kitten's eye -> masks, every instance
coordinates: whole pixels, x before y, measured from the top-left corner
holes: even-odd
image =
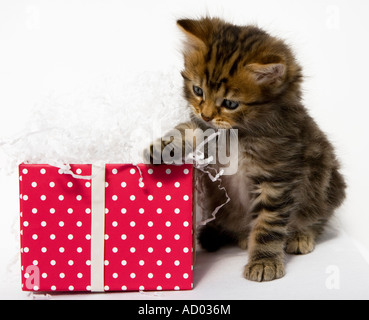
[[[222,103],[222,107],[224,107],[228,109],[235,109],[239,106],[239,102],[234,101],[230,100],[224,99]]]
[[[193,88],[194,93],[198,96],[201,97],[203,97],[203,90],[199,87],[194,85]]]

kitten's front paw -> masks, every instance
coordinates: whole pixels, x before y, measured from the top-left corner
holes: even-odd
[[[290,254],[305,254],[309,253],[314,250],[315,245],[315,241],[313,236],[311,235],[303,234],[301,233],[297,233],[289,239],[287,241],[285,251]]]
[[[262,281],[269,281],[283,277],[285,273],[284,265],[282,261],[276,260],[263,260],[261,261],[252,261],[248,263],[245,267],[244,273],[244,277],[249,280],[261,282]]]

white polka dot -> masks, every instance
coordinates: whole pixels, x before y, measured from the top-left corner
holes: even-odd
[[[108,291],[110,289],[109,286],[105,285],[104,287],[104,291]]]
[[[149,227],[152,227],[153,226],[153,222],[151,221],[149,221],[148,224]]]
[[[47,248],[46,247],[42,247],[41,250],[42,253],[46,253],[47,252]],[[27,252],[26,250],[25,252]],[[25,247],[25,249],[26,249],[26,248]]]
[[[169,247],[168,247],[164,250],[168,253],[172,252],[171,251],[171,248]]]
[[[135,195],[131,195],[130,198],[131,201],[134,201],[135,199]]]
[[[121,263],[124,267],[125,266],[127,265],[127,261],[126,260],[122,260]]]
[[[45,278],[43,279],[47,278],[47,273],[42,273],[41,277],[42,275],[42,278]]]
[[[171,199],[171,196],[170,195],[166,195],[165,199],[168,201],[172,200]]]
[[[37,266],[38,265],[38,261],[37,260],[33,260],[33,263],[32,261],[33,265]]]
[[[188,279],[189,276],[188,273],[184,273],[183,276],[184,279]]]
[[[148,169],[148,173],[151,175],[153,173],[153,169],[149,168],[151,169]]]
[[[179,182],[175,182],[174,186],[177,188],[180,187],[180,183]]]
[[[148,198],[149,201],[152,201],[153,200],[153,196],[151,195],[149,195]]]
[[[59,221],[59,226],[62,227],[64,226],[64,222],[63,221]]]
[[[188,221],[184,221],[183,224],[184,227],[188,227],[189,226],[189,222]]]
[[[64,200],[64,196],[63,195],[59,195],[58,198],[61,202],[62,201]]]
[[[65,276],[65,274],[64,273],[60,273],[59,276],[60,278],[64,278]]]
[[[136,277],[136,274],[135,273],[131,273],[130,276],[132,279]]]
[[[136,224],[135,221],[131,221],[130,224],[131,227],[135,227]]]
[[[161,286],[157,286],[157,290],[160,291],[162,290],[162,287]]]
[[[58,172],[60,175],[64,174],[63,170],[61,169],[59,169]]]
[[[128,288],[124,285],[120,288],[124,291],[128,290],[126,289]]]
[[[87,188],[91,187],[91,184],[88,180],[85,184],[85,185]]]
[[[171,172],[171,170],[170,169],[166,169],[166,174],[170,174]]]
[[[33,290],[36,291],[40,290],[39,289],[39,288],[36,284],[34,287],[33,285]]]
[[[104,260],[104,265],[107,266],[109,265],[109,261],[108,260]]]
[[[184,253],[188,253],[189,251],[190,250],[186,247],[184,247],[183,251]]]
[[[124,189],[127,185],[127,183],[123,181],[121,184],[121,185]]]
[[[56,261],[55,260],[51,260],[50,263],[53,267],[54,266],[56,265]]]
[[[37,187],[37,183],[36,182],[33,182],[31,183],[32,187],[35,187],[33,188]]]
[[[141,181],[139,183],[139,187],[142,188],[143,188],[145,184]]]
[[[43,201],[47,200],[46,199],[46,195],[41,195],[40,199]]]
[[[139,290],[142,291],[144,290],[144,286],[142,284],[140,287],[139,285]]]
[[[107,208],[105,208],[104,212],[106,213],[104,214],[108,214],[109,213],[109,209]]]
[[[23,195],[23,200],[26,201],[28,200],[28,195]]]
[[[160,208],[159,208],[156,210],[158,214],[161,214],[162,213],[162,209]]]
[[[41,174],[45,174],[46,173],[46,169],[42,168],[40,171]]]
[[[56,212],[55,208],[50,208],[49,212],[52,214],[54,214]]]
[[[77,168],[76,171],[77,174],[81,174],[82,172],[83,171],[79,168]]]
[[[113,170],[112,168],[112,173],[115,174],[119,173],[118,172],[118,171],[115,167]]]
[[[78,273],[77,276],[78,278],[82,278],[83,276],[83,274],[82,273]]]
[[[143,266],[145,264],[144,260],[140,260],[139,263],[140,266]]]
[[[113,221],[112,224],[113,227],[117,227],[118,226],[118,222],[117,221]]]
[[[74,289],[75,288],[71,285],[68,287],[69,291],[73,291]]]
[[[149,279],[152,279],[153,277],[153,273],[149,273],[148,276]]]
[[[23,174],[27,174],[28,172],[28,171],[25,167],[22,171]]]
[[[113,253],[117,253],[118,252],[118,248],[117,247],[113,247],[112,250]]]
[[[85,240],[91,240],[91,235],[90,234],[86,234],[85,238],[87,239]]]
[[[172,278],[171,277],[171,274],[170,273],[166,273],[165,277],[168,279]]]
[[[73,264],[74,266],[74,261],[73,260],[69,260],[68,263],[68,265],[72,266]]]
[[[160,188],[162,187],[162,183],[161,182],[157,182],[157,187]]]
[[[162,261],[161,260],[157,260],[157,265],[160,266],[162,265]]]
[[[152,247],[149,247],[148,250],[149,253],[152,253],[154,251]]]
[[[157,235],[157,240],[161,240],[162,239],[162,235],[160,234]]]
[[[54,183],[53,181],[49,183],[49,185],[51,188],[55,187],[55,181]]]
[[[189,172],[189,170],[188,169],[184,169],[183,172],[184,174],[188,174]]]
[[[177,208],[173,211],[177,214],[180,213],[180,209],[178,208]]]
[[[144,209],[142,208],[140,208],[139,211],[140,214],[143,214],[144,213]]]
[[[37,208],[33,208],[32,211],[33,214],[36,214],[38,212]]]
[[[122,234],[121,237],[122,240],[126,240],[127,239],[127,235],[126,234]]]
[[[131,170],[130,168],[130,174],[132,174],[132,175],[136,173],[136,171],[133,167]]]
[[[128,211],[127,210],[126,208],[122,208],[121,211],[122,214],[124,214]]]
[[[90,208],[86,208],[85,211],[88,215],[89,214],[91,213],[91,209]]]
[[[183,198],[186,202],[187,201],[189,200],[189,196],[188,195],[184,195]]]
[[[81,227],[82,226],[82,222],[80,221],[79,221],[76,223],[77,227]]]
[[[56,237],[55,234],[51,234],[50,237],[51,240],[55,240]]]
[[[64,253],[65,252],[65,248],[64,247],[60,247],[59,250],[60,253]]]
[[[45,227],[47,225],[46,221],[42,221],[41,224],[42,227]]]
[[[181,289],[180,288],[179,286],[175,286],[174,289],[175,290],[177,291]]]
[[[139,237],[140,240],[144,240],[145,236],[142,234],[140,234]]]
[[[77,250],[78,253],[81,253],[83,251],[81,247],[78,247]]]
[[[82,196],[81,195],[77,195],[76,197],[77,201],[81,201],[82,200]]]
[[[69,240],[73,240],[73,235],[71,234],[69,234],[68,237]]]
[[[177,233],[174,237],[175,240],[179,240],[180,238],[180,237]]]
[[[171,225],[171,222],[169,221],[168,221],[164,224],[168,227],[172,226]]]
[[[67,185],[69,188],[73,187],[73,183],[72,182],[68,182]]]
[[[112,276],[115,280],[116,279],[118,278],[118,273],[113,273]]]
[[[52,287],[51,285],[51,290],[54,291],[56,290],[56,286],[54,284]]]
[[[24,227],[28,227],[29,226],[29,222],[28,221],[24,221],[23,224]]]
[[[179,266],[180,265],[180,261],[178,260],[177,260],[174,262],[175,266]]]
[[[131,247],[130,250],[131,253],[135,253],[136,252],[136,248],[135,247]]]
[[[106,189],[109,185],[109,183],[107,182],[105,182],[105,187]]]

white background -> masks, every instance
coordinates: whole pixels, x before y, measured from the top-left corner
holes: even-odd
[[[106,74],[130,77],[136,73],[153,72],[175,66],[174,70],[180,70],[182,63],[180,34],[175,25],[176,19],[183,17],[198,17],[205,14],[222,17],[234,23],[243,24],[255,23],[290,43],[303,67],[306,78],[304,85],[304,101],[311,114],[330,138],[336,147],[348,185],[346,202],[337,212],[343,229],[369,248],[368,169],[369,142],[368,63],[369,51],[367,31],[369,27],[369,2],[362,0],[339,1],[335,0],[295,1],[194,0],[176,1],[171,0],[99,1],[88,0],[69,1],[1,0],[0,8],[0,139],[9,138],[31,125],[25,121],[32,112],[34,104],[51,92],[62,95],[92,79],[98,79]],[[0,180],[1,203],[0,218],[0,275],[6,275],[6,267],[16,252],[16,243],[12,229],[17,229],[14,218],[18,213],[17,175],[6,175],[3,171]]]

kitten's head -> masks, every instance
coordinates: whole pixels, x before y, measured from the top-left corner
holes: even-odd
[[[217,18],[204,18],[199,20],[178,20],[177,24],[187,37],[184,49],[185,67],[182,73],[185,82],[184,89],[185,95],[191,107],[194,118],[211,127],[220,128],[242,127],[246,120],[251,120],[266,112],[262,107],[287,95],[299,100],[300,95],[299,84],[301,80],[301,71],[288,47],[280,40],[270,36],[262,30],[253,26],[236,26],[225,22]]]

